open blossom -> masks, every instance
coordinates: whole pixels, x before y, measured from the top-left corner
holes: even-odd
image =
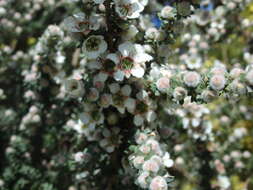
[[[88,32],[89,30],[88,20],[87,19],[85,13],[79,12],[81,13],[74,14],[73,16],[67,17],[64,21],[64,25],[66,29],[70,32],[86,32],[84,31]]]
[[[196,87],[200,82],[201,77],[200,76],[197,72],[192,71],[188,71],[190,72],[186,72],[184,75],[184,78],[183,79],[186,85],[190,87]]]
[[[92,14],[88,17],[85,13],[81,12],[80,12],[78,13],[77,13],[72,16],[70,16],[65,19],[64,18],[63,24],[66,29],[68,32],[76,34],[81,33],[86,35],[90,33],[93,30],[98,30],[102,22],[102,21],[99,15],[95,14]]]
[[[141,12],[144,10],[144,5],[137,0],[114,0],[115,4],[115,7],[116,11],[120,17],[125,18],[134,19],[139,17]]]
[[[84,88],[82,81],[73,79],[69,80],[66,80],[65,83],[65,91],[73,97],[79,97],[83,96],[85,91]]]
[[[153,178],[151,182],[149,187],[150,189],[151,190],[167,190],[168,188],[168,186],[166,180],[165,181],[164,177],[160,176],[157,176]]]
[[[114,62],[117,68],[113,74],[114,79],[117,81],[122,81],[125,77],[129,78],[131,75],[137,78],[142,78],[145,72],[145,62],[149,61],[153,59],[149,54],[145,53],[145,49],[140,45],[138,44],[134,44],[130,42],[126,42],[124,43],[119,45],[118,49],[120,53],[120,55],[114,53],[110,54],[108,54],[107,58]]]
[[[105,41],[103,36],[97,35],[93,35],[84,41],[82,48],[83,52],[86,54],[88,59],[96,59],[98,57],[107,50],[107,43]]]

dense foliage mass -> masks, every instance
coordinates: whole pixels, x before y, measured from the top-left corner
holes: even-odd
[[[253,190],[253,103],[252,99],[253,81],[253,0],[49,0],[0,0],[0,146],[0,190],[116,190],[120,189],[133,190]]]

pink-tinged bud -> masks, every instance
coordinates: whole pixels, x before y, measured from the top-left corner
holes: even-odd
[[[144,157],[142,156],[138,156],[133,159],[133,163],[134,167],[138,168],[140,165],[144,163]]]
[[[157,85],[158,90],[163,91],[163,92],[170,87],[170,79],[167,77],[163,77],[159,79],[158,80],[156,83],[156,87]]]
[[[146,179],[148,176],[149,178],[149,172],[142,172],[138,178],[137,179],[138,184],[139,183],[142,188],[146,188],[148,185]]]
[[[141,133],[136,136],[136,140],[137,144],[141,144],[144,143],[147,139],[148,138],[146,134],[145,133]]]
[[[230,71],[230,75],[233,79],[237,79],[240,75],[241,74],[245,72],[241,69],[239,68],[234,68]]]
[[[197,72],[193,72],[192,71],[185,73],[185,74],[183,79],[186,85],[190,87],[196,87],[200,82],[200,78],[201,78],[199,74]]]
[[[210,85],[213,90],[218,90],[216,91],[221,90],[225,87],[226,81],[226,80],[224,76],[224,75],[217,74],[217,75],[212,76],[210,80]]]
[[[154,160],[147,160],[149,161],[145,161],[142,168],[144,171],[148,171],[156,173],[159,171],[159,167],[158,163]]]
[[[162,177],[160,176],[155,176],[157,177],[153,178],[150,184],[150,190],[167,190],[168,188],[166,180]]]

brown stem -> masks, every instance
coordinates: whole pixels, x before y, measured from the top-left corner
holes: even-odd
[[[106,20],[107,30],[106,39],[108,43],[108,47],[110,51],[113,51],[114,49],[113,34],[113,28],[112,19],[112,15],[111,0],[106,0],[104,4],[105,4],[106,16]]]

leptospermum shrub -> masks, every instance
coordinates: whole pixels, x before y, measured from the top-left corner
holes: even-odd
[[[13,0],[0,1],[0,61],[0,140],[0,190],[116,190],[120,189],[135,190],[143,189],[152,190],[251,190],[253,186],[253,139],[253,116],[252,101],[253,79],[253,2],[249,0],[176,0],[172,1],[152,0],[29,0],[25,1]]]

